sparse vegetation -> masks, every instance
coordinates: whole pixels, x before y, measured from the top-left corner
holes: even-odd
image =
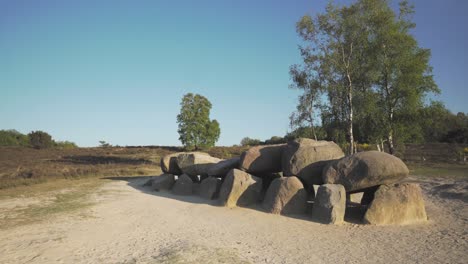
[[[452,178],[468,178],[468,164],[438,163],[409,163],[408,166],[410,170],[410,175],[421,176],[435,177]]]
[[[0,147],[0,189],[32,185],[47,182],[53,179],[68,179],[87,178],[111,176],[132,176],[157,175],[161,173],[160,164],[160,159],[163,155],[183,151],[183,148],[169,147],[128,147],[124,148],[120,147],[106,148],[61,148],[37,149],[17,147]],[[247,147],[214,147],[207,150],[210,155],[220,158],[229,158],[235,156],[239,156]]]
[[[8,209],[5,211],[0,210],[0,215],[4,215],[0,219],[0,229],[6,229],[22,225],[37,223],[65,213],[74,213],[93,204],[89,199],[89,195],[95,192],[105,181],[98,179],[84,179],[71,181],[62,179],[56,181],[39,184],[32,186],[24,186],[12,189],[0,190],[0,201],[9,201],[13,203],[18,200],[23,201],[23,205]],[[36,201],[34,202],[26,202],[28,201]]]
[[[105,148],[111,147],[113,146],[105,141],[101,140],[100,142],[99,140],[100,147]]]

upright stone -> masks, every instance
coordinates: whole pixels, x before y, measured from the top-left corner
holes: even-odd
[[[427,221],[427,216],[420,186],[414,183],[402,183],[404,184],[383,185],[378,188],[374,195],[374,199],[370,204],[364,216],[364,223],[378,225],[405,225],[410,224],[423,223]]]
[[[314,184],[323,184],[322,175],[323,168],[331,161],[344,157],[344,154],[340,147],[335,143],[331,141],[320,141],[304,138],[300,138],[293,141],[288,142],[287,146],[286,146],[282,156],[282,167],[284,176],[296,176],[302,179],[310,189]]]
[[[219,196],[219,192],[221,185],[221,180],[217,178],[213,177],[208,177],[201,182],[200,189],[199,193],[201,197],[210,200],[215,199]]]
[[[282,172],[277,172],[279,173],[265,173],[257,174],[256,176],[262,179],[263,191],[265,193],[266,193],[271,184],[275,179],[282,178],[283,176]]]
[[[175,182],[175,176],[171,174],[163,174],[160,176],[158,176],[153,179],[152,183],[152,187],[155,191],[166,190],[171,190]]]
[[[180,151],[179,153],[175,153],[163,156],[161,159],[160,164],[161,168],[164,173],[167,173],[175,175],[181,175],[182,173],[177,163],[177,156],[182,153]]]
[[[175,183],[172,189],[172,192],[177,195],[192,195],[193,193],[193,182],[191,178],[188,175],[184,174],[180,176],[179,176],[178,180]]]
[[[255,146],[246,151],[241,154],[239,168],[244,171],[254,174],[259,173],[273,173],[282,171],[281,162],[282,153],[285,146],[285,144],[276,144],[278,145]]]
[[[211,176],[224,178],[231,169],[238,168],[240,160],[240,157],[231,158],[231,159],[223,160],[221,161],[216,164],[212,165],[208,171],[208,175]]]
[[[314,204],[313,209],[312,216],[315,220],[325,224],[339,224],[343,223],[344,219],[345,212],[346,206],[346,193],[345,189],[342,185],[336,184],[324,184],[319,187],[317,193]]]
[[[206,153],[198,152],[189,152],[187,153],[182,153],[178,155],[177,159],[177,163],[179,167],[183,173],[191,176],[204,175],[208,175],[208,170],[215,164],[221,161],[220,159],[213,157]]]
[[[300,180],[296,177],[281,177],[283,178],[278,178],[272,181],[271,185],[268,189],[263,202],[263,207],[267,212],[275,214],[302,214],[306,212],[307,208],[307,202],[308,194]]]
[[[222,184],[220,191],[219,200],[221,205],[228,207],[243,206],[247,206],[259,202],[261,198],[262,188],[262,180],[243,171],[236,169],[232,169],[227,175]]]
[[[387,184],[392,184],[400,181],[409,175],[409,171],[407,167],[399,158],[383,152],[373,151],[367,151],[365,152],[361,152],[348,156],[330,164],[325,167],[322,175],[324,183],[337,184],[342,184],[348,192],[353,192],[371,187]]]

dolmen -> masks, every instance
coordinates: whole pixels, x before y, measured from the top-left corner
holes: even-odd
[[[346,156],[336,143],[329,141],[319,141],[303,138],[299,138],[285,144],[267,145],[251,147],[238,157],[222,160],[203,152],[182,152],[170,154],[161,158],[162,175],[154,177],[145,185],[150,186],[156,191],[169,191],[176,195],[197,195],[208,200],[215,200],[218,205],[230,208],[239,207],[254,207],[267,213],[285,215],[308,215],[311,220],[325,224],[343,225],[347,206],[358,206],[365,212],[361,220],[363,224],[380,225],[403,225],[425,223],[427,219],[422,191],[418,184],[405,182],[409,174],[409,170],[403,161],[397,157],[383,152],[373,151],[361,152]]]

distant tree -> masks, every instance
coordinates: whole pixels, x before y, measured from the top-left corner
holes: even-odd
[[[113,146],[105,141],[101,140],[100,142],[99,140],[100,146],[100,147],[105,148],[111,147]]]
[[[254,146],[262,144],[262,141],[258,139],[253,139],[248,137],[244,137],[241,141],[241,143],[240,141],[241,146]]]
[[[10,130],[0,130],[0,146],[29,146],[29,140],[28,136],[21,133],[16,130],[12,129]]]
[[[301,126],[314,128],[316,116],[322,116],[321,125],[327,134],[327,138],[347,147],[349,153],[355,152],[355,141],[378,144],[381,148],[383,141],[387,144],[390,153],[394,154],[395,142],[418,141],[422,139],[421,130],[413,128],[420,110],[424,106],[425,96],[429,93],[439,93],[434,81],[429,63],[430,50],[421,48],[410,32],[415,26],[411,19],[414,10],[407,0],[401,0],[398,13],[392,9],[388,0],[356,0],[348,5],[335,5],[331,0],[324,12],[313,17],[306,15],[297,24],[297,31],[303,42],[300,48],[303,63],[299,66],[294,65],[290,70],[294,87],[302,90],[297,109],[290,117],[292,128]]]
[[[276,136],[272,136],[270,139],[266,140],[265,140],[264,144],[268,145],[275,144],[279,144],[286,143],[287,141],[287,139],[283,137]]]
[[[319,139],[326,139],[327,134],[325,130],[320,126],[316,126],[313,132],[311,127],[299,127],[292,131],[286,134],[284,138],[286,142],[290,140],[293,140],[299,138],[304,138],[315,139],[316,136]]]
[[[318,60],[305,60],[304,66],[296,65],[291,66],[290,71],[290,75],[294,83],[290,85],[290,89],[297,89],[302,91],[302,93],[298,99],[298,104],[296,107],[296,111],[290,115],[290,127],[294,129],[302,127],[310,127],[315,140],[317,140],[317,135],[315,129],[317,119],[320,108],[322,107],[320,97],[324,91],[324,87],[322,87],[319,76],[315,76],[312,74],[320,74],[320,67],[318,64]]]
[[[214,146],[220,135],[220,128],[217,120],[210,120],[210,111],[212,106],[208,99],[203,96],[196,94],[189,93],[184,95],[181,102],[181,110],[177,117],[179,138],[179,139],[187,150],[197,150],[203,148]]]
[[[432,69],[429,64],[430,50],[420,48],[416,39],[411,35],[410,30],[416,26],[410,19],[415,10],[406,0],[400,2],[400,9],[398,15],[394,12],[385,0],[367,0],[370,9],[374,15],[370,26],[373,38],[371,42],[373,52],[370,56],[377,74],[375,83],[378,105],[374,115],[380,114],[381,124],[386,130],[386,140],[390,154],[394,154],[394,138],[397,131],[396,126],[403,126],[406,120],[398,120],[399,116],[417,115],[417,111],[421,108],[426,94],[431,92],[438,93],[439,91],[431,73]]]
[[[306,84],[312,84],[313,90],[326,91],[329,102],[326,112],[328,116],[333,115],[331,120],[341,128],[345,128],[345,136],[348,143],[349,153],[354,153],[354,112],[355,106],[354,97],[369,86],[367,82],[370,69],[369,61],[367,60],[368,48],[368,21],[365,10],[366,6],[362,4],[362,0],[349,6],[337,6],[331,2],[327,5],[325,13],[319,14],[314,18],[306,15],[297,23],[297,32],[305,43],[300,49],[304,64],[303,68],[309,71]]]
[[[48,148],[52,147],[54,142],[53,143],[52,136],[45,132],[41,131],[32,131],[32,132],[28,134],[29,141],[31,146],[37,149],[41,149]]]
[[[54,147],[60,149],[73,149],[78,147],[74,142],[66,141],[58,141],[54,142]]]

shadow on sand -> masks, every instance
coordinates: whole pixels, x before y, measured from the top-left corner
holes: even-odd
[[[154,176],[134,176],[132,177],[105,177],[100,179],[109,180],[126,181],[127,185],[143,193],[168,199],[172,199],[184,202],[198,204],[205,204],[213,206],[220,206],[219,201],[217,200],[207,200],[197,195],[196,193],[188,196],[176,195],[168,191],[155,191],[149,186],[145,186],[145,183]],[[362,224],[362,220],[366,208],[357,203],[348,203],[346,209],[344,222],[355,224]],[[311,216],[312,215],[313,201],[308,201],[307,213],[300,215],[283,215],[284,217],[288,217],[296,219],[320,223],[314,220]],[[242,207],[267,213],[262,207],[260,203],[252,206]]]

